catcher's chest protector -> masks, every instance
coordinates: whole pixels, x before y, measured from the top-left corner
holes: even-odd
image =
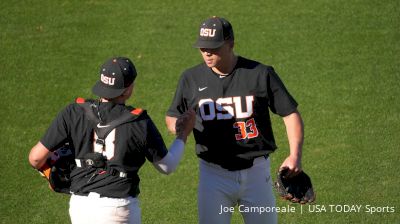
[[[122,124],[132,121],[137,118],[141,114],[143,110],[138,108],[131,111],[127,111],[119,117],[112,121],[108,123],[104,124],[102,122],[99,118],[95,113],[94,110],[97,106],[93,100],[86,100],[83,98],[77,98],[76,103],[83,108],[88,119],[92,121],[95,124],[94,129],[98,137],[97,141],[96,139],[96,144],[102,145],[104,147],[105,143],[105,139],[107,136],[113,129]]]
[[[43,167],[39,169],[39,172],[48,180],[50,188],[56,192],[70,194],[70,187],[71,183],[70,174],[73,169],[80,164],[85,164],[85,159],[82,163],[82,159],[74,159],[69,145],[66,145],[54,151],[58,156],[53,162],[52,158],[48,158],[48,159]],[[77,98],[75,102],[83,108],[87,117],[94,125],[94,129],[98,137],[95,143],[101,145],[104,150],[105,139],[110,132],[119,125],[135,120],[144,111],[141,109],[135,109],[131,111],[128,110],[116,119],[106,124],[102,124],[101,120],[96,115],[93,110],[97,106],[93,100],[86,100],[82,98]],[[122,172],[110,170],[112,172],[122,177],[128,177],[129,174]],[[92,155],[96,153],[88,153]]]
[[[98,108],[98,104],[93,100],[86,100],[82,98],[77,98],[76,103],[84,109],[85,115],[91,122],[94,130],[97,136],[95,144],[100,146],[102,150],[104,150],[107,136],[111,131],[117,127],[122,124],[131,122],[138,118],[142,114],[143,110],[138,108],[131,110],[126,109],[119,117],[107,123],[103,123],[100,117]],[[96,152],[88,153],[82,158],[75,158],[75,162],[77,166],[81,168],[89,166],[95,168],[101,168],[110,173],[117,176],[124,177],[130,177],[132,174],[116,170],[107,166],[107,159],[102,153]],[[95,110],[98,110],[96,115]]]

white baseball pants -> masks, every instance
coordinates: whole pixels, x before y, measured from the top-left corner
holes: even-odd
[[[69,211],[72,224],[89,224],[93,223],[100,224],[141,224],[141,211],[139,206],[139,202],[138,198],[129,197],[127,198],[113,198],[101,197],[96,193],[91,193],[87,196],[72,195],[70,199],[70,206]]]
[[[259,212],[261,207],[274,207],[276,203],[272,188],[272,181],[270,175],[270,160],[263,157],[259,157],[254,160],[252,168],[236,171],[229,171],[220,167],[220,166],[200,159],[200,176],[198,192],[198,202],[199,224],[230,224],[232,212],[240,212],[246,224],[250,224],[277,223],[277,216],[276,212]]]

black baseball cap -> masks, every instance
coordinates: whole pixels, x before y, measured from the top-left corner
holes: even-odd
[[[196,48],[208,48],[213,49],[221,47],[224,43],[225,40],[233,40],[234,36],[232,26],[226,19],[214,16],[202,22],[199,28],[199,35],[197,41],[193,46]]]
[[[123,57],[116,57],[108,59],[101,67],[100,70],[100,80],[96,82],[91,91],[96,95],[103,98],[110,99],[120,96],[134,81],[137,75],[135,67],[129,58]]]

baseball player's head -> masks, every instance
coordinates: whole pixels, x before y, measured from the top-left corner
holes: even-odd
[[[205,62],[209,67],[218,67],[219,64],[224,63],[224,59],[229,58],[233,56],[234,36],[232,25],[226,19],[214,16],[204,21],[200,24],[197,42],[194,45],[195,48],[199,48]]]
[[[92,91],[95,95],[108,100],[113,99],[120,97],[124,98],[125,100],[129,98],[132,94],[133,84],[137,74],[135,67],[131,61],[131,60],[125,57],[116,57],[108,59],[101,67],[100,70],[100,80],[93,86]]]
[[[194,45],[194,47],[199,48],[216,49],[220,47],[228,41],[234,41],[234,36],[232,26],[226,19],[214,16],[204,21],[200,24],[199,31],[199,35],[197,41]]]

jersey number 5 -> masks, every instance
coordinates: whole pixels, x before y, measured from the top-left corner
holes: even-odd
[[[233,127],[238,129],[238,134],[235,134],[236,141],[237,140],[249,139],[257,137],[259,133],[258,132],[254,118],[251,118],[245,122],[243,121],[235,122],[233,125]]]

